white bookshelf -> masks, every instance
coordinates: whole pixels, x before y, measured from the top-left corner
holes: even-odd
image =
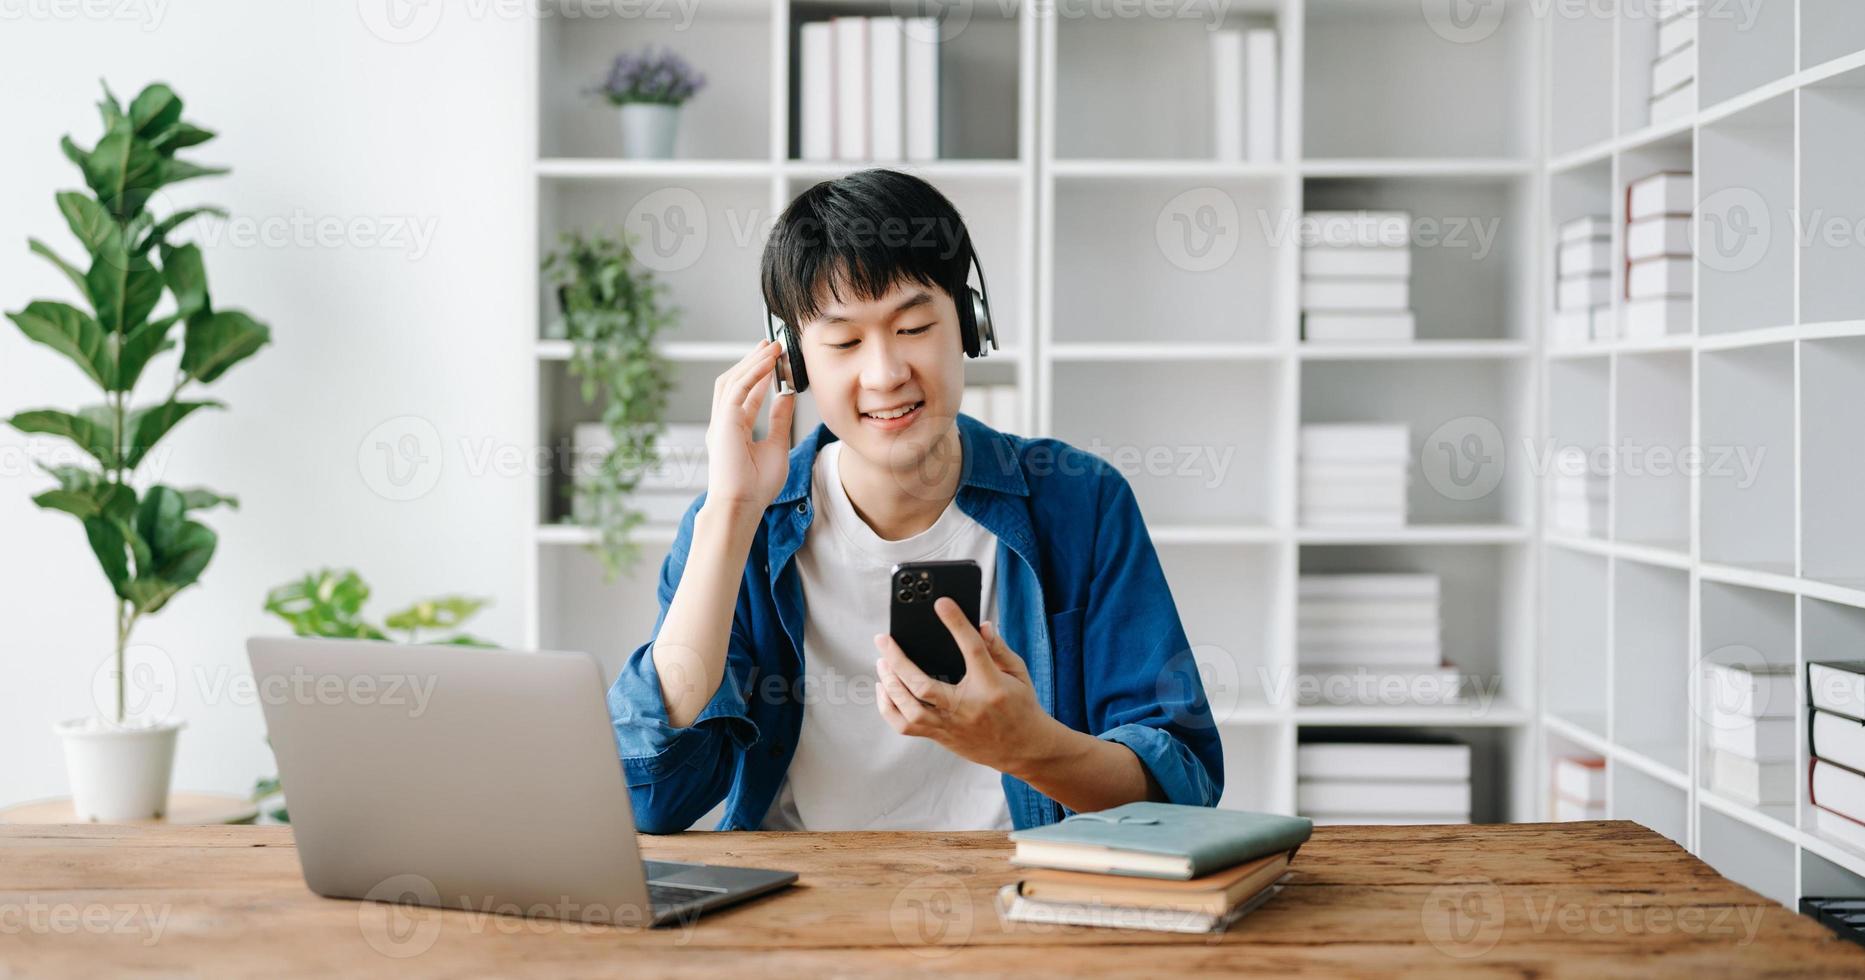
[[[1693,328],[1688,335],[1543,350],[1546,437],[1554,445],[1736,448],[1758,459],[1751,477],[1706,463],[1702,472],[1615,472],[1609,482],[1609,521],[1601,535],[1588,537],[1542,528],[1538,807],[1548,807],[1547,762],[1560,753],[1595,753],[1608,759],[1608,812],[1653,826],[1738,880],[1783,903],[1810,894],[1865,895],[1865,855],[1818,834],[1803,784],[1795,805],[1750,808],[1709,790],[1697,665],[1706,655],[1737,646],[1804,672],[1809,661],[1857,657],[1865,635],[1865,523],[1856,493],[1865,472],[1856,421],[1865,401],[1865,281],[1857,273],[1865,245],[1851,229],[1865,209],[1865,136],[1865,7],[1836,0],[1762,0],[1751,23],[1735,23],[1716,5],[1704,4],[1696,113],[1654,128],[1645,111],[1654,25],[1645,17],[1553,19],[1548,26],[1545,228],[1588,214],[1611,215],[1615,254],[1622,252],[1625,186],[1655,169],[1686,169],[1696,173],[1698,255]],[[1817,234],[1827,220],[1851,221],[1846,237]],[[1552,258],[1544,250],[1540,275],[1552,282]],[[1796,771],[1808,768],[1803,738]],[[1766,233],[1738,238],[1737,225]]]
[[[1845,496],[1861,457],[1850,425],[1865,404],[1865,292],[1848,246],[1816,244],[1700,281],[1698,329],[1690,336],[1552,350],[1543,341],[1554,224],[1586,213],[1622,217],[1624,184],[1665,165],[1696,170],[1700,193],[1749,186],[1782,229],[1794,204],[1865,212],[1857,158],[1865,156],[1865,21],[1850,0],[1768,0],[1756,31],[1705,34],[1699,113],[1657,128],[1644,117],[1645,23],[1531,14],[1537,5],[1514,0],[1494,33],[1467,44],[1434,33],[1414,0],[1250,0],[1229,5],[1226,26],[1273,26],[1281,33],[1281,159],[1251,164],[1210,160],[1202,82],[1207,20],[1050,16],[1055,6],[1026,2],[970,5],[971,23],[950,41],[942,160],[908,166],[949,193],[975,230],[1007,350],[968,369],[1019,388],[1029,431],[1089,446],[1195,446],[1231,453],[1221,480],[1129,472],[1205,675],[1226,748],[1227,806],[1292,810],[1295,745],[1303,730],[1387,727],[1456,733],[1474,744],[1478,820],[1543,820],[1551,756],[1572,750],[1607,756],[1612,813],[1651,825],[1776,898],[1821,889],[1865,893],[1865,858],[1807,830],[1807,806],[1754,813],[1700,789],[1693,664],[1710,645],[1741,642],[1802,664],[1865,638],[1865,520]],[[755,269],[768,223],[801,189],[860,165],[794,161],[792,53],[798,22],[838,13],[890,14],[885,1],[701,4],[690,26],[620,18],[538,20],[536,199],[540,250],[568,226],[615,228],[649,194],[691,191],[710,235],[699,257],[664,276],[687,317],[666,348],[679,377],[671,418],[704,422],[711,376],[762,334]],[[1452,708],[1309,708],[1293,703],[1295,580],[1301,572],[1411,570],[1443,575],[1446,655],[1495,687],[1495,701]],[[1275,224],[1308,208],[1394,208],[1496,228],[1489,245],[1414,249],[1417,343],[1312,347],[1299,340],[1299,249]],[[1503,480],[1489,493],[1457,500],[1414,474],[1408,527],[1385,530],[1310,529],[1297,524],[1295,445],[1302,422],[1405,421],[1418,451],[1443,424],[1473,417],[1494,423],[1506,450]],[[671,534],[652,530],[633,576],[604,585],[583,531],[558,525],[560,478],[539,478],[526,638],[535,646],[591,649],[611,672],[653,626],[655,578]],[[1768,447],[1759,483],[1653,476],[1614,482],[1605,533],[1581,539],[1543,527],[1531,442],[1607,446],[1626,439],[1665,444],[1722,440]],[[679,161],[618,161],[613,113],[579,97],[617,50],[671,43],[713,78],[683,121]],[[566,343],[542,339],[551,299],[542,285],[532,331],[540,445],[560,445],[575,422],[597,417],[568,386]],[[1185,194],[1235,223],[1236,249],[1211,269],[1169,255],[1157,236],[1162,216]]]

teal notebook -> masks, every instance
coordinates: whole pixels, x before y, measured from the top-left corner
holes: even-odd
[[[1018,845],[1012,864],[1144,877],[1187,879],[1199,877],[1263,856],[1294,850],[1311,836],[1313,824],[1308,818],[1153,802],[1136,802],[1103,811],[1073,814],[1057,824],[1012,832],[1008,837]]]

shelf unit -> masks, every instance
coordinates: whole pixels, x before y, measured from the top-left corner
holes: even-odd
[[[1644,113],[1653,25],[1639,14],[1552,19],[1547,35],[1547,147],[1544,228],[1591,213],[1612,216],[1615,255],[1623,247],[1624,187],[1659,168],[1696,173],[1695,316],[1689,335],[1543,351],[1547,446],[1577,446],[1610,459],[1608,524],[1602,536],[1584,537],[1542,527],[1539,807],[1548,807],[1548,763],[1557,755],[1586,752],[1607,758],[1609,815],[1637,820],[1677,840],[1724,873],[1789,906],[1801,894],[1865,895],[1865,855],[1816,832],[1805,790],[1806,746],[1798,750],[1799,800],[1787,806],[1749,807],[1710,790],[1698,665],[1708,656],[1731,653],[1786,664],[1854,657],[1865,638],[1865,522],[1856,506],[1864,444],[1854,423],[1865,401],[1865,283],[1856,272],[1865,253],[1865,193],[1856,177],[1865,155],[1865,6],[1833,0],[1763,0],[1743,22],[1727,7],[1702,5],[1697,113],[1654,128]],[[1700,466],[1664,453],[1700,446]],[[1543,250],[1542,280],[1553,282],[1552,257]]]

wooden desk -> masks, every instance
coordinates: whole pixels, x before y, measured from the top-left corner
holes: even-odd
[[[0,827],[0,977],[147,974],[310,976],[401,975],[651,975],[704,972],[714,977],[891,973],[1067,975],[1107,972],[1155,976],[1236,971],[1510,976],[1865,975],[1865,950],[1838,939],[1818,924],[1729,881],[1666,839],[1630,822],[1406,828],[1320,828],[1298,857],[1295,876],[1281,896],[1216,937],[1000,924],[993,902],[995,888],[1015,877],[1002,833],[706,834],[642,838],[648,857],[793,869],[802,873],[797,888],[675,928],[652,931],[321,899],[306,891],[286,827]]]

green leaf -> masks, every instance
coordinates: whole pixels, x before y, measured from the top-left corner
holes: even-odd
[[[106,469],[117,469],[114,413],[108,405],[86,406],[76,414],[48,409],[20,412],[11,418],[10,423],[21,432],[55,435],[69,439],[94,458]]]
[[[158,186],[171,184],[202,177],[221,175],[231,172],[229,168],[204,166],[177,159],[169,159],[161,162],[157,172]]]
[[[100,517],[123,519],[133,512],[136,505],[135,494],[129,487],[108,481],[102,474],[76,466],[45,466],[41,467],[53,475],[60,485],[57,489],[46,491],[34,497],[34,502],[42,508],[64,511],[84,520]]]
[[[111,249],[114,242],[121,244],[122,236],[121,227],[105,208],[91,197],[75,191],[64,191],[55,195],[55,199],[71,230],[92,256]]]
[[[233,365],[255,353],[269,341],[269,329],[242,312],[226,310],[190,319],[187,325],[180,367],[187,375],[203,383],[212,382]]]
[[[174,249],[163,249],[163,275],[176,300],[178,317],[192,322],[199,314],[211,312],[207,290],[207,281],[201,252],[197,246],[191,243]]]
[[[114,391],[133,391],[142,371],[154,356],[173,346],[167,334],[178,318],[171,316],[139,324],[124,335],[118,348]]]
[[[216,138],[217,134],[213,131],[198,127],[185,122],[181,122],[154,139],[151,146],[166,154],[171,154],[179,150],[204,143]]]
[[[201,408],[225,408],[224,403],[209,400],[198,402],[169,401],[130,412],[126,426],[131,438],[125,449],[124,467],[133,470],[161,438],[186,416]],[[178,504],[181,497],[176,493]]]
[[[149,196],[164,183],[164,167],[169,162],[131,132],[128,121],[124,120],[107,132],[86,160],[85,179],[107,212],[119,220],[126,220],[143,209]]]
[[[229,215],[226,210],[213,206],[203,206],[178,211],[154,225],[148,233],[135,248],[135,254],[145,254],[156,246],[165,245],[167,236],[175,231],[182,224],[198,216],[209,215],[225,218]]]
[[[222,495],[208,489],[196,487],[178,491],[183,498],[183,511],[205,510],[224,505],[231,509],[237,510],[239,505],[236,496]]]
[[[89,152],[79,148],[67,135],[60,138],[60,148],[66,157],[83,171],[88,165]]]
[[[147,86],[132,103],[129,110],[130,123],[135,134],[145,139],[152,139],[163,134],[180,120],[183,109],[183,103],[166,84],[154,83]]]
[[[180,590],[196,582],[208,563],[217,544],[217,535],[204,525],[186,519],[181,494],[168,487],[155,485],[145,494],[136,514],[135,534],[148,546],[149,562],[139,564],[135,579],[129,583],[127,598],[143,613],[156,613]]]
[[[336,571],[325,569],[272,589],[267,595],[264,610],[288,622],[295,635],[388,640],[385,633],[361,619],[361,610],[369,595],[368,585],[352,570]]]
[[[159,302],[164,286],[163,275],[147,258],[129,255],[119,240],[98,254],[86,278],[100,324],[107,334],[120,335],[143,322]]]
[[[184,519],[183,502],[180,494],[164,486],[157,485],[149,488],[144,494],[137,511],[135,529],[157,560],[176,546]]]
[[[126,555],[126,540],[125,528],[122,522],[102,517],[93,517],[83,522],[88,541],[116,595],[129,599],[127,591],[131,581],[131,572]]]
[[[104,94],[98,105],[106,130],[118,125],[124,118],[122,107],[110,89],[107,82],[100,79],[100,83]]]
[[[44,257],[61,271],[78,289],[87,302],[92,301],[84,273],[68,262],[42,242],[35,238],[28,238],[29,250]]]
[[[404,609],[388,615],[383,622],[390,629],[403,630],[453,628],[471,617],[489,604],[488,600],[459,596],[446,596],[433,599],[418,601]]]
[[[29,339],[58,351],[74,363],[102,388],[109,390],[113,372],[110,365],[110,351],[105,331],[94,319],[74,307],[62,303],[39,301],[30,304],[22,311],[7,315]]]

